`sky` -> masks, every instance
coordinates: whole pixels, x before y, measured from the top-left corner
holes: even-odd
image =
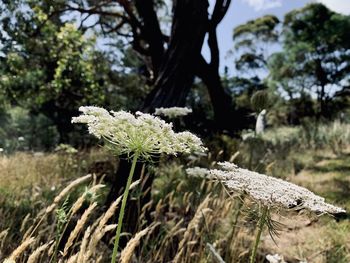
[[[219,25],[217,29],[218,38],[220,53],[220,70],[222,71],[226,65],[229,69],[233,67],[233,58],[227,56],[228,51],[233,47],[233,42],[232,38],[233,32],[233,28],[248,21],[267,14],[272,14],[282,19],[285,13],[297,8],[301,8],[308,3],[317,2],[321,2],[332,10],[346,15],[350,15],[350,0],[232,0],[229,10],[223,20]],[[210,58],[210,53],[207,46],[204,46],[202,52],[206,59]],[[211,4],[216,2],[214,0],[210,0]]]

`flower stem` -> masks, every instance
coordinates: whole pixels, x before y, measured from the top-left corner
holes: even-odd
[[[114,246],[113,251],[111,263],[116,263],[116,259],[118,248],[121,231],[123,219],[125,211],[125,208],[129,192],[129,190],[132,180],[139,155],[137,152],[133,157],[132,164],[129,174],[126,186],[124,192],[122,201],[121,208],[118,219],[118,223],[115,238]]]
[[[257,250],[260,240],[263,229],[266,222],[266,218],[268,213],[268,206],[265,206],[264,205],[262,214],[258,222],[258,228],[256,237],[255,242],[252,253],[251,254],[249,263],[255,263]]]

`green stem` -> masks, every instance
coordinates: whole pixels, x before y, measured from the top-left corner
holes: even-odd
[[[252,167],[253,155],[253,147],[254,146],[250,145],[250,153],[249,158],[248,169],[252,170],[251,169]]]
[[[249,144],[250,150],[249,148],[250,152],[249,161],[248,165],[248,169],[251,170],[252,170],[253,157],[254,151],[253,147],[255,147],[251,144],[253,143],[251,141]],[[254,137],[254,144],[255,142],[256,135],[257,135],[255,130],[254,129],[254,134],[253,139]]]
[[[250,257],[250,263],[255,263],[257,250],[260,240],[263,229],[266,222],[266,218],[268,214],[268,206],[264,206],[263,209],[263,211],[258,223],[258,228],[256,237],[255,242],[252,253]]]
[[[139,155],[140,154],[136,153],[135,154],[132,161],[132,165],[129,174],[128,179],[125,190],[124,191],[121,208],[118,219],[118,223],[115,238],[114,246],[113,251],[111,263],[116,263],[116,259],[118,248],[119,242],[122,226],[123,219],[125,211],[125,208],[129,192],[129,190],[132,180],[136,165]]]

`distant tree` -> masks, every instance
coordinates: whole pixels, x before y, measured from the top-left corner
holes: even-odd
[[[239,76],[235,82],[245,90],[250,96],[254,91],[265,88],[264,79],[267,74],[267,64],[269,57],[271,54],[271,46],[277,43],[279,36],[279,31],[277,30],[280,20],[276,17],[271,15],[267,15],[237,26],[234,30],[233,37],[235,45],[234,46],[234,51],[237,58],[235,61],[235,66]]]
[[[349,85],[350,61],[350,17],[339,14],[330,10],[322,4],[310,4],[303,8],[292,11],[285,16],[283,24],[283,53],[277,54],[270,65],[272,71],[271,78],[277,81],[281,81],[287,91],[289,88],[292,93],[297,89],[302,93],[307,90],[314,89],[317,95],[318,105],[318,117],[322,116],[326,117],[331,115],[330,102],[333,98],[327,93],[327,89],[335,88],[342,89]]]
[[[236,111],[241,115],[245,117],[245,123],[244,128],[253,127],[255,123],[254,110],[251,104],[251,97],[256,91],[266,89],[267,87],[265,80],[268,73],[267,63],[271,53],[271,47],[277,43],[279,36],[278,24],[280,23],[277,17],[270,15],[266,15],[238,26],[234,28],[233,33],[234,46],[232,50],[236,70],[236,74],[230,79],[229,84],[230,89],[234,98]]]

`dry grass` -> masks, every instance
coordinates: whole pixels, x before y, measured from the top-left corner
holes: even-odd
[[[60,177],[59,155],[51,154],[38,156],[18,152],[11,157],[0,156],[0,165],[4,172],[1,176],[0,188],[10,192],[13,199],[7,194],[0,199],[5,208],[0,208],[0,260],[15,258],[16,262],[48,262],[55,257],[55,250],[57,239],[57,218],[56,209],[61,208],[68,195],[69,201],[66,210],[67,221],[64,226],[69,226],[70,232],[56,256],[58,262],[108,262],[112,252],[112,236],[116,226],[112,221],[120,202],[120,196],[107,208],[102,209],[102,198],[108,189],[101,187],[100,182],[93,177],[77,173],[76,167],[71,167],[70,176]],[[200,262],[214,262],[218,257],[228,262],[247,262],[253,237],[254,225],[245,212],[240,216],[234,232],[232,224],[235,220],[236,210],[239,203],[225,192],[220,184],[207,182],[186,176],[182,167],[176,161],[161,164],[157,171],[158,178],[153,189],[151,202],[141,209],[144,213],[151,207],[155,207],[151,215],[153,223],[148,226],[140,222],[138,233],[127,235],[129,241],[124,249],[119,255],[120,262],[179,262],[183,263]],[[306,259],[310,263],[343,263],[350,262],[350,231],[348,221],[336,222],[328,217],[314,220],[304,214],[289,212],[275,217],[286,225],[275,245],[267,232],[263,234],[258,262],[262,262],[267,254],[280,254],[290,263]],[[296,176],[288,176],[291,180],[329,197],[331,202],[348,205],[349,199],[341,195],[345,193],[346,189],[340,190],[336,180],[348,181],[349,156],[333,157],[317,161]],[[214,157],[200,162],[212,165],[216,163]],[[89,154],[96,159],[104,155],[101,153]],[[13,223],[5,224],[10,218],[14,218]],[[137,189],[139,181],[132,186]],[[23,204],[23,198],[27,198],[27,203]],[[210,250],[206,244],[213,244]],[[50,189],[55,184],[56,190]],[[244,206],[250,205],[248,200]],[[82,184],[70,183],[75,181]]]

